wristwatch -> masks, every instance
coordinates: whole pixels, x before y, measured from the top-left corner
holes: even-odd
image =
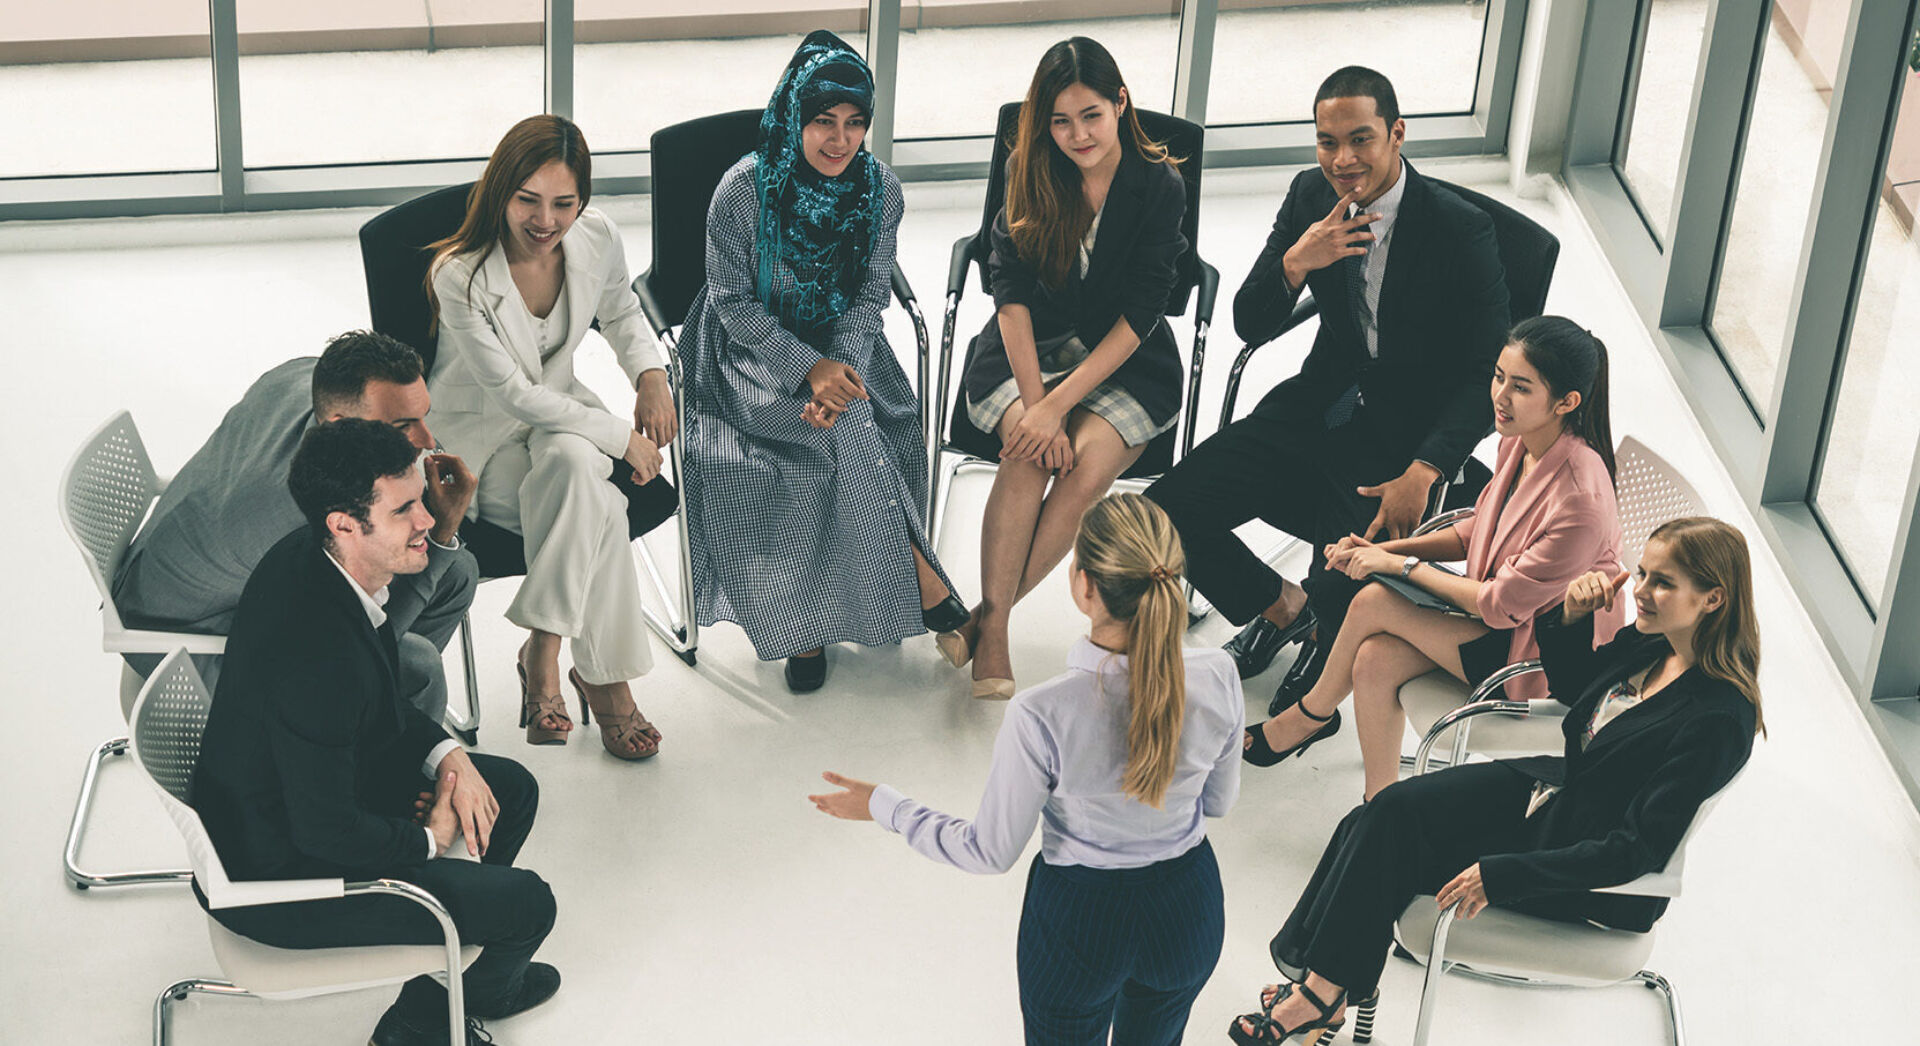
[[[1408,555],[1404,562],[1399,575],[1404,579],[1409,577],[1413,569],[1421,562],[1418,556]]]

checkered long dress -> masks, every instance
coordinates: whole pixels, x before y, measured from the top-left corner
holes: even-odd
[[[698,619],[703,626],[727,619],[741,625],[762,659],[778,659],[834,642],[890,643],[924,631],[910,544],[919,547],[938,571],[917,507],[923,499],[928,469],[916,398],[882,330],[903,200],[896,176],[882,165],[884,199],[868,280],[853,306],[834,323],[829,344],[811,347],[782,327],[754,295],[756,200],[752,154],[723,175],[708,215],[707,283],[694,300],[677,346],[687,373],[684,477]],[[811,396],[804,375],[823,355],[847,363],[859,373],[871,398],[854,402],[829,430],[816,429],[800,417]],[[778,268],[775,279],[790,285],[791,274]]]

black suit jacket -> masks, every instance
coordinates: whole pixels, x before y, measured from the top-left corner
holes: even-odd
[[[993,223],[987,269],[996,307],[1015,303],[1029,308],[1037,341],[1073,332],[1092,351],[1122,316],[1142,343],[1110,378],[1131,394],[1157,424],[1174,417],[1182,402],[1183,376],[1177,346],[1163,314],[1177,277],[1177,263],[1189,247],[1181,228],[1186,202],[1185,182],[1172,164],[1148,162],[1123,143],[1121,161],[1104,206],[1086,274],[1081,277],[1075,264],[1062,288],[1047,288],[1032,265],[1018,255],[1009,232],[1004,205]],[[970,344],[964,379],[968,397],[979,401],[1013,374],[995,317]]]
[[[1422,176],[1408,162],[1403,174],[1406,184],[1390,242],[1377,315],[1379,358],[1370,359],[1361,331],[1352,318],[1343,265],[1310,272],[1305,279],[1321,309],[1317,336],[1300,372],[1274,387],[1254,412],[1320,428],[1326,408],[1357,381],[1366,406],[1356,417],[1377,444],[1374,456],[1403,468],[1415,459],[1426,461],[1451,478],[1492,425],[1488,381],[1510,324],[1508,296],[1491,218],[1446,188]],[[1233,302],[1236,333],[1251,345],[1269,341],[1292,312],[1300,292],[1286,285],[1283,257],[1310,225],[1326,217],[1340,197],[1318,167],[1309,167],[1294,178],[1265,246]]]
[[[1498,904],[1619,885],[1666,866],[1703,802],[1725,786],[1750,756],[1756,725],[1756,708],[1732,685],[1692,668],[1647,700],[1616,715],[1583,750],[1580,740],[1602,698],[1615,683],[1639,673],[1672,650],[1664,637],[1626,626],[1607,644],[1594,651],[1591,616],[1570,626],[1561,624],[1558,606],[1542,615],[1536,633],[1551,693],[1571,706],[1564,722],[1565,754],[1511,761],[1514,767],[1563,788],[1535,816],[1531,851],[1485,857],[1480,863],[1489,900]],[[1667,898],[1592,893],[1578,900],[1581,913],[1609,927],[1646,931],[1666,908]]]
[[[241,595],[196,769],[192,804],[202,819],[228,873],[234,880],[375,876],[429,859],[426,836],[411,820],[376,811],[403,811],[424,782],[423,760],[447,735],[402,698],[397,679],[397,652],[390,624],[374,630],[348,581],[327,557],[311,527],[301,526],[270,549],[252,573]]]

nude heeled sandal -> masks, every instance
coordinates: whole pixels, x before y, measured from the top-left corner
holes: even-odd
[[[603,746],[609,754],[626,761],[638,761],[657,755],[662,737],[660,732],[634,705],[629,712],[616,713],[606,709],[599,709],[601,737]],[[568,679],[579,694],[583,725],[591,725],[593,711],[587,685],[576,669],[569,669]]]
[[[976,699],[989,700],[1009,700],[1015,695],[1016,689],[1014,680],[1005,678],[986,678],[972,680],[972,697]]]
[[[524,665],[515,662],[522,691],[522,705],[519,725],[525,728],[527,743],[537,745],[566,744],[570,729],[550,729],[539,724],[550,715],[571,726],[571,721],[564,698],[559,692],[536,696],[531,693]]]

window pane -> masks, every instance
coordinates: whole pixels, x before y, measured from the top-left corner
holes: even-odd
[[[659,19],[651,21],[618,20],[611,0],[582,0],[576,6],[575,117],[595,152],[646,151],[655,130],[690,119],[738,109],[764,107],[789,60],[812,24],[788,33],[715,39],[680,39],[685,33],[725,31],[721,25],[738,26],[736,17],[710,22],[691,18],[700,8],[695,0],[657,0]],[[822,24],[864,55],[866,34],[823,17]],[[864,15],[864,5],[844,14],[849,23]]]
[[[473,0],[432,5],[365,0],[307,3],[290,0],[237,0],[244,163],[264,167],[486,157],[508,126],[543,109],[543,0]]]
[[[1646,0],[1644,45],[1637,63],[1638,79],[1633,91],[1622,137],[1616,149],[1615,166],[1657,240],[1664,245],[1669,234],[1670,217],[1704,33],[1709,0]]]
[[[1080,16],[1088,6],[1075,0],[1040,0],[1019,5],[1022,17],[1018,24],[994,24],[997,6],[925,2],[917,9],[918,29],[901,33],[895,139],[993,135],[999,106],[1023,98],[1039,60],[1050,45],[1075,34],[1097,39],[1113,56],[1137,105],[1162,112],[1170,109],[1178,45],[1177,4],[1170,3],[1165,15],[1089,19]],[[903,21],[917,14],[903,13]]]
[[[1836,402],[1832,409],[1816,499],[1819,512],[1863,589],[1878,603],[1886,585],[1895,534],[1920,433],[1920,412],[1913,407],[1912,378],[1920,369],[1920,241],[1915,238],[1915,215],[1920,209],[1920,73],[1909,72],[1898,118],[1844,360]]]
[[[1309,121],[1313,95],[1322,80],[1340,66],[1356,63],[1376,68],[1393,82],[1403,115],[1466,113],[1473,109],[1486,17],[1486,0],[1436,0],[1387,6],[1371,0],[1301,6],[1261,0],[1250,8],[1219,12],[1208,100],[1208,124],[1234,124]]]
[[[0,149],[0,177],[195,171],[213,170],[216,162],[209,19],[207,0],[64,0],[58,3],[22,2],[8,4],[0,41]]]
[[[1776,12],[1767,36],[1745,136],[1746,146],[1735,186],[1732,211],[1708,316],[1708,329],[1762,418],[1769,409],[1778,361],[1788,335],[1787,324],[1811,204],[1816,193],[1821,142],[1824,136],[1831,83],[1816,69],[1811,74],[1795,52],[1801,38],[1784,14]],[[1845,21],[1847,10],[1828,5],[1827,15]]]

